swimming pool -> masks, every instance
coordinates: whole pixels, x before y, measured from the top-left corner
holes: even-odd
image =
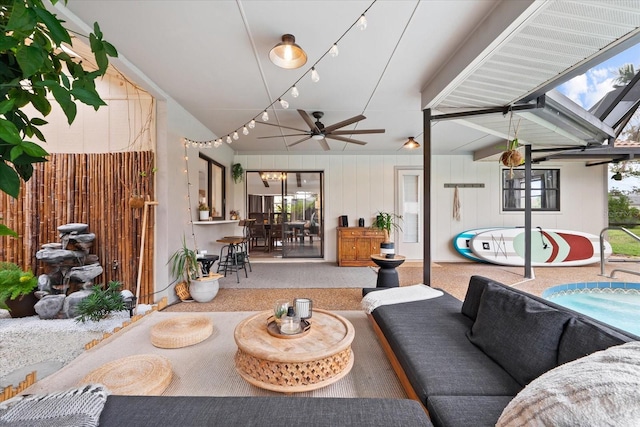
[[[555,303],[579,312],[636,335],[640,335],[640,283],[612,282],[589,282],[585,283],[578,283],[558,285],[547,289],[542,293],[542,297]]]

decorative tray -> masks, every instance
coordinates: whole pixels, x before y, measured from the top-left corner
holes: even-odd
[[[306,335],[309,332],[311,324],[305,319],[301,319],[300,323],[301,331],[295,334],[282,334],[279,329],[274,316],[270,316],[267,320],[267,330],[269,334],[275,337],[279,338],[288,339],[299,338]]]

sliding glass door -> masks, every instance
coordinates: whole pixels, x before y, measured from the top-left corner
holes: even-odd
[[[287,258],[324,258],[324,252],[323,177],[322,171],[248,171],[247,176],[247,210],[249,218],[257,218],[252,240],[252,257]]]

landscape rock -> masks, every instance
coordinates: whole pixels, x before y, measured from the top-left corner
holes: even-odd
[[[88,228],[88,224],[78,223],[70,223],[59,226],[57,229],[60,233],[70,233],[75,232],[79,233],[84,231]]]
[[[62,308],[66,299],[65,295],[46,295],[35,304],[34,307],[36,312],[41,319],[58,319],[58,314]]]
[[[89,290],[79,290],[81,291],[74,292],[69,295],[64,299],[64,303],[62,309],[62,318],[74,318],[80,315],[78,308],[79,303],[89,296],[93,292]]]
[[[76,280],[82,283],[92,283],[94,278],[98,276],[103,273],[103,267],[99,264],[91,264],[78,267],[72,267],[67,276],[71,279]]]

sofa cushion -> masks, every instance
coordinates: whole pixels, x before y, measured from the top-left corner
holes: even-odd
[[[543,373],[555,367],[557,363],[558,347],[565,323],[569,320],[570,314],[559,311],[525,295],[496,284],[488,283],[482,295],[476,319],[471,329],[467,334],[469,340],[481,349],[501,366],[521,384],[525,385]]]
[[[427,403],[427,408],[433,424],[437,427],[458,427],[462,426],[485,427],[493,427],[504,409],[515,396],[429,396]]]
[[[433,425],[418,402],[407,399],[354,398],[268,397],[215,397],[193,396],[108,396],[108,398],[100,418],[100,427],[208,426],[220,425],[235,426],[291,426],[302,425],[311,427],[360,425],[385,427],[395,425],[417,427],[427,427]]]
[[[488,282],[489,283],[497,283],[485,277],[474,275],[470,279],[466,295],[462,305],[461,313],[473,320],[477,319],[476,318],[482,294]]]
[[[560,340],[558,355],[558,365],[563,364],[591,354],[597,351],[604,350],[610,347],[634,340],[633,339],[603,325],[597,325],[585,319],[581,319],[571,318],[567,324],[564,332]]]
[[[378,307],[372,314],[408,378],[414,390],[425,405],[427,396],[436,395],[515,395],[522,387],[501,367],[467,339],[465,333],[472,326],[472,321],[460,314],[461,302],[447,293],[435,299]]]
[[[498,427],[517,427],[525,425],[558,426],[637,426],[640,419],[640,405],[638,405],[638,390],[640,390],[640,342],[631,342],[604,350],[562,365],[544,374],[530,383],[507,405],[497,423]]]

